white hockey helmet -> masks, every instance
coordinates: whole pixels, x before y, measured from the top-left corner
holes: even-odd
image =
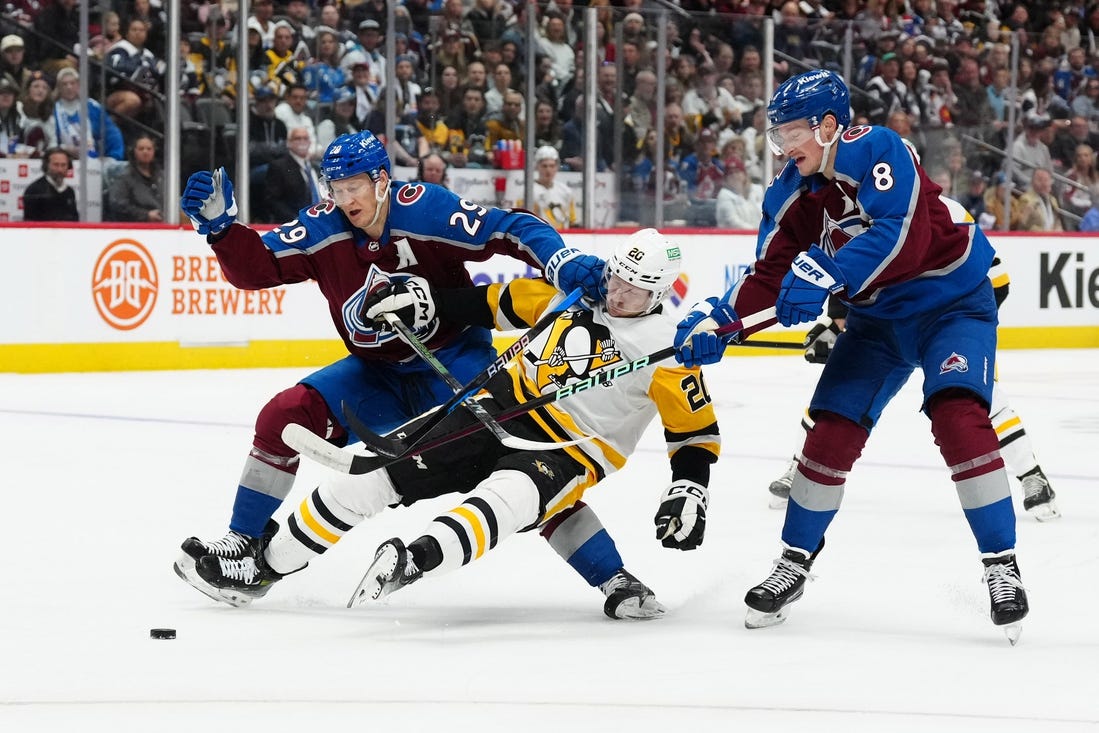
[[[650,313],[666,298],[681,271],[681,252],[679,247],[654,228],[646,228],[633,233],[617,247],[608,261],[604,272],[605,284],[609,287],[613,275],[632,285],[650,292],[648,302],[639,315]]]

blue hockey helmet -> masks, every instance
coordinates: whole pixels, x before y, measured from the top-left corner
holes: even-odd
[[[820,124],[826,114],[832,113],[840,125],[847,127],[850,123],[850,94],[847,86],[839,75],[829,70],[815,70],[792,77],[780,85],[773,95],[767,108],[768,121],[772,127],[796,120],[805,119],[814,127]]]
[[[322,172],[327,180],[334,181],[366,173],[375,181],[379,179],[382,170],[391,176],[391,166],[389,157],[382,143],[370,131],[362,131],[342,135],[334,140],[326,150],[321,163]]]

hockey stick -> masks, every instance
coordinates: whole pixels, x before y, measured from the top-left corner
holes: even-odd
[[[354,416],[347,405],[343,404],[343,412],[346,419],[357,426],[351,430],[373,453],[395,458],[406,455],[438,424],[451,412],[483,387],[491,377],[501,370],[535,338],[556,320],[560,312],[567,310],[581,298],[583,291],[578,288],[569,293],[501,354],[485,369],[457,391],[455,395],[437,409],[414,431],[402,437],[383,436],[371,430]]]
[[[377,470],[409,456],[397,457],[356,455],[331,444],[301,425],[290,423],[283,430],[282,439],[290,447],[327,467],[343,473],[362,474]],[[496,422],[501,423],[516,418],[540,407],[601,385],[607,384],[615,379],[671,357],[677,349],[668,347],[637,359],[619,364],[614,368],[507,409],[494,416]],[[473,424],[424,442],[414,447],[408,455],[416,455],[459,439],[482,429],[483,424]],[[734,332],[757,325],[774,318],[775,308],[769,308],[714,331],[719,335]]]
[[[795,350],[804,350],[805,346],[801,343],[794,342],[759,340],[752,339],[732,344],[732,346],[766,348]]]
[[[551,450],[577,444],[591,438],[559,442],[542,442],[525,439],[508,433],[487,411],[481,403],[468,398],[461,401],[461,405],[470,411],[480,424],[486,428],[505,446],[519,450],[528,450],[532,451]],[[422,359],[433,368],[449,387],[457,393],[464,391],[464,385],[455,378],[446,367],[435,355],[395,313],[387,312],[382,314],[383,318]],[[353,429],[355,423],[361,423],[356,416],[347,414],[345,405],[345,415]]]

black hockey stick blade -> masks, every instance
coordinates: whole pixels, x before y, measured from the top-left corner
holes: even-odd
[[[351,431],[365,446],[369,450],[379,455],[393,458],[397,458],[407,453],[407,447],[399,435],[395,438],[381,435],[373,431],[357,417],[353,409],[345,402],[341,402],[341,409]]]

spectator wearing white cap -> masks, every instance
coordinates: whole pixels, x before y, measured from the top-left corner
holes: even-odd
[[[11,34],[0,39],[0,78],[7,78],[19,89],[24,88],[32,72],[24,63],[25,51],[25,42],[19,35]]]
[[[537,177],[533,184],[530,210],[559,231],[575,227],[579,224],[579,220],[575,196],[567,184],[556,179],[559,167],[559,155],[556,149],[551,146],[542,146],[535,151],[535,162]]]

